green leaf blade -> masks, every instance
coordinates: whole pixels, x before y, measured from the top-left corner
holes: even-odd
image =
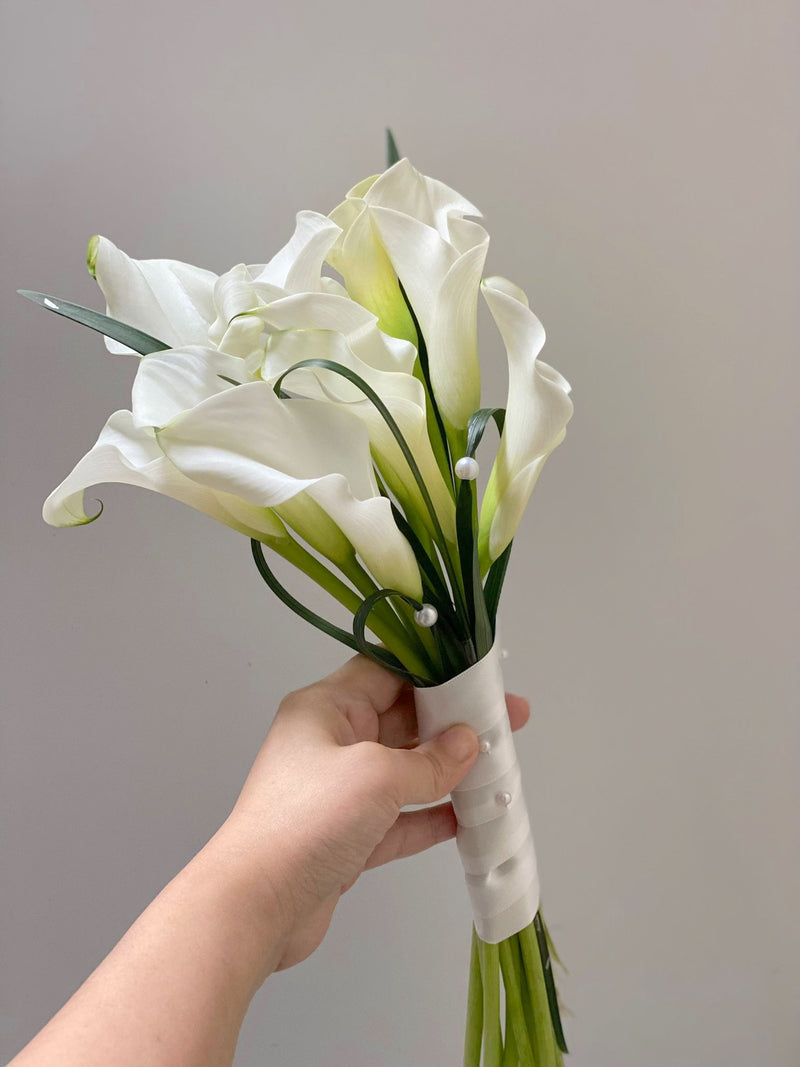
[[[17,291],[19,295],[46,309],[87,327],[126,346],[141,355],[146,355],[153,352],[169,350],[170,345],[135,328],[103,314],[77,304],[38,292],[21,289]]]
[[[387,169],[399,161],[401,157],[391,129],[386,127],[386,151]]]

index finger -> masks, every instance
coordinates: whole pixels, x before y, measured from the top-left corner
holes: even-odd
[[[403,688],[407,683],[399,676],[362,655],[356,655],[323,680],[323,684],[333,685],[344,695],[360,701],[366,701],[372,708],[376,714],[380,715],[394,704]]]

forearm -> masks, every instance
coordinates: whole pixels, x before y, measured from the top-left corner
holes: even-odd
[[[239,1031],[252,996],[278,962],[285,926],[268,893],[255,886],[247,857],[230,848],[219,834],[176,877],[151,904],[81,988],[13,1062],[13,1067],[188,1067],[219,1067],[232,1061]]]

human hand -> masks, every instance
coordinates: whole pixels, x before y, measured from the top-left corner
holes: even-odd
[[[431,804],[447,795],[466,775],[479,752],[476,735],[470,727],[460,724],[424,744],[418,744],[413,690],[396,676],[359,655],[321,681],[288,695],[282,702],[235,807],[213,843],[245,859],[251,884],[281,919],[282,933],[274,969],[283,969],[302,961],[316,949],[326,933],[338,900],[364,870],[413,854],[455,836],[457,822],[450,802],[411,812],[401,811],[406,805]],[[519,729],[530,717],[527,700],[508,695],[507,702],[512,729]]]
[[[232,1062],[240,1028],[252,996],[270,973],[302,961],[321,943],[339,898],[365,869],[418,852],[455,835],[456,820],[449,802],[407,813],[405,805],[429,804],[445,796],[462,780],[478,755],[477,737],[463,724],[419,745],[412,689],[366,658],[357,657],[326,678],[284,699],[231,815],[208,844],[166,886],[69,1001],[13,1061],[21,1067],[126,1065],[219,1064]],[[517,697],[506,697],[512,729],[528,720],[528,703]]]

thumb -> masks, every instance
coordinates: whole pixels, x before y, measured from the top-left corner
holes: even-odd
[[[441,734],[413,749],[386,749],[390,759],[389,764],[398,796],[400,805],[431,803],[447,795],[465,776],[473,765],[478,753],[478,742],[476,732],[466,724],[458,724],[449,728]]]

